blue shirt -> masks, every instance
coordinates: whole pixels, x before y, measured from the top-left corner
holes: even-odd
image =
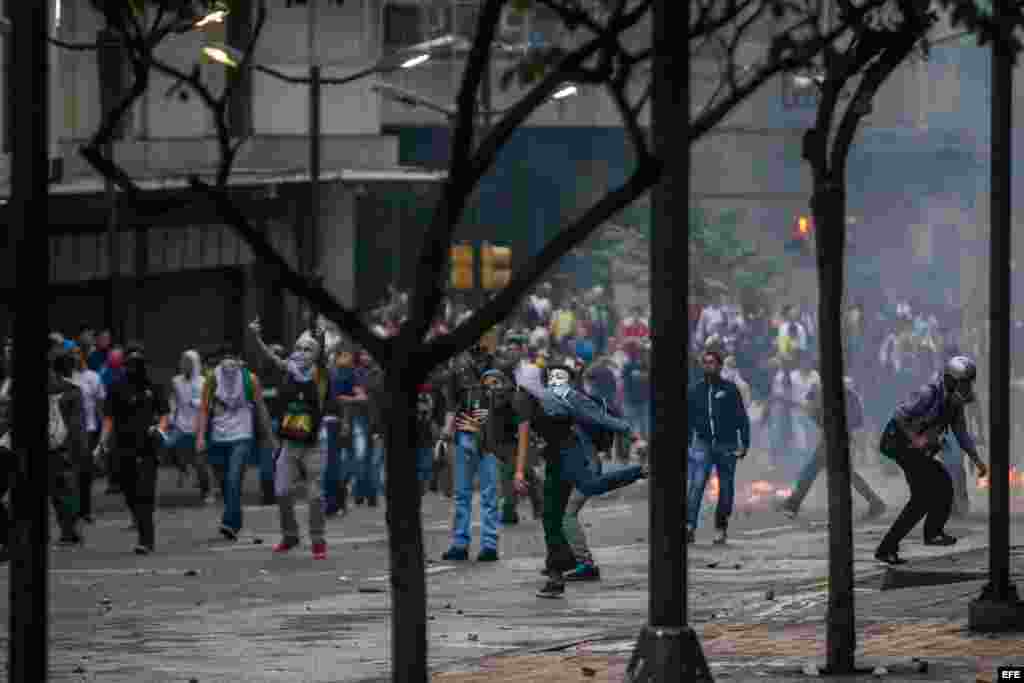
[[[894,417],[903,422],[912,430],[918,433],[932,428],[939,432],[948,429],[954,433],[963,450],[970,452],[976,451],[975,441],[967,430],[963,405],[949,405],[942,383],[942,379],[939,377],[923,387],[897,408]]]

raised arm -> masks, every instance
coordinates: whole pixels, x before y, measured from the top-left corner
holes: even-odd
[[[261,332],[261,326],[259,320],[255,320],[249,324],[249,328],[252,332],[260,349],[264,354],[280,371],[287,371],[287,365],[286,361],[275,354],[265,343],[262,339]]]

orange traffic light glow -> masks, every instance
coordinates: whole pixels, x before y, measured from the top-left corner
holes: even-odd
[[[798,220],[798,231],[800,235],[805,237],[809,235],[811,228],[811,223],[809,218],[805,216],[800,216]]]

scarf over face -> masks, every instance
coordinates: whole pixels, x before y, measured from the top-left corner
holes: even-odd
[[[216,398],[230,411],[237,410],[245,404],[246,400],[241,365],[237,359],[225,359],[214,370],[216,385]]]

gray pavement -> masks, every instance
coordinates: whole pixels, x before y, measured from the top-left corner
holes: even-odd
[[[97,524],[88,528],[85,548],[53,551],[51,577],[52,672],[54,681],[152,682],[189,681],[389,681],[390,590],[383,508],[354,508],[347,517],[328,521],[329,560],[315,562],[307,545],[285,557],[273,557],[269,548],[278,538],[276,508],[247,505],[241,540],[231,545],[216,534],[221,507],[189,505],[197,496],[176,490],[173,472],[163,472],[157,555],[139,558],[130,553],[135,534],[124,530],[128,518],[116,498],[100,495]],[[570,584],[565,601],[535,599],[543,553],[539,522],[530,520],[527,503],[521,507],[522,524],[503,530],[500,563],[490,564],[440,562],[440,555],[448,545],[449,500],[429,493],[424,504],[430,651],[437,680],[455,680],[456,670],[472,670],[495,657],[565,645],[563,656],[594,657],[620,664],[647,612],[647,490],[645,482],[597,500],[582,513],[604,578],[601,583]],[[712,546],[708,529],[702,529],[690,551],[690,615],[716,670],[727,676],[797,676],[801,665],[822,654],[812,635],[820,631],[826,593],[827,556],[822,485],[820,481],[807,502],[806,518],[793,522],[772,511],[766,501],[741,497],[727,548]],[[858,621],[876,629],[885,623],[932,632],[939,623],[966,621],[966,599],[980,590],[978,582],[924,589],[878,590],[883,572],[870,557],[888,519],[855,527]],[[950,532],[963,538],[955,548],[925,548],[916,534],[907,540],[904,552],[917,568],[940,562],[965,566],[983,559],[987,535],[984,516],[950,523]],[[791,655],[768,641],[772,632],[791,632],[804,649]],[[735,643],[763,643],[769,654],[745,654]],[[258,502],[256,474],[249,473],[246,501]],[[889,497],[895,512],[907,496],[896,483]],[[947,665],[965,673],[978,663],[955,657]],[[741,491],[759,475],[754,467],[741,472]],[[1018,517],[1013,528],[1014,544],[1024,544],[1024,531]],[[901,653],[888,660],[894,671],[910,659]],[[880,662],[886,657],[876,648],[867,654]],[[868,643],[894,640],[883,632]],[[976,492],[976,509],[984,502]]]

